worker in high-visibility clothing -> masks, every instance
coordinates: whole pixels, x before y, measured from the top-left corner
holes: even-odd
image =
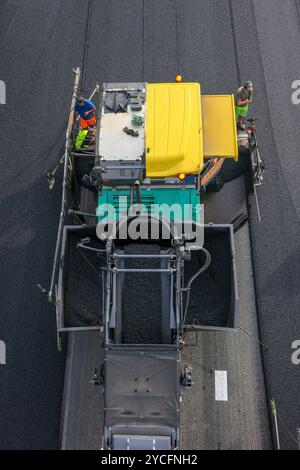
[[[90,127],[94,127],[96,123],[95,114],[96,107],[95,106],[90,100],[85,99],[81,96],[77,98],[76,97],[75,112],[79,113],[81,127],[84,131],[84,129],[88,129]]]
[[[237,119],[237,127],[242,130],[245,130],[246,127],[243,121],[247,117],[248,113],[248,105],[252,103],[253,99],[253,83],[250,81],[248,81],[236,91],[235,98],[235,108]]]

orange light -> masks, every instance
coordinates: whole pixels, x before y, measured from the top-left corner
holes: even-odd
[[[175,81],[178,83],[182,82],[182,77],[179,73],[177,76],[176,74]]]
[[[178,176],[179,180],[183,181],[184,180],[186,176],[185,173],[180,173]]]

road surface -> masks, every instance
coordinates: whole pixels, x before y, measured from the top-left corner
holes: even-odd
[[[295,448],[296,429],[300,421],[300,401],[298,395],[300,380],[300,367],[291,363],[292,341],[300,339],[299,314],[300,279],[299,202],[299,129],[300,107],[291,103],[292,82],[300,78],[298,46],[300,39],[299,0],[208,0],[102,0],[96,1],[0,0],[0,36],[1,50],[0,79],[6,82],[7,95],[6,104],[0,104],[1,135],[0,184],[2,229],[0,238],[1,262],[1,309],[0,338],[7,344],[7,365],[0,365],[1,382],[0,405],[0,448],[55,448],[59,446],[59,426],[64,374],[64,355],[56,352],[54,312],[36,289],[37,282],[48,284],[55,239],[59,202],[59,192],[48,193],[44,173],[58,158],[69,106],[72,77],[71,68],[78,65],[83,69],[83,87],[89,91],[95,82],[133,80],[172,81],[179,70],[186,81],[201,81],[203,93],[230,93],[240,82],[251,79],[255,86],[253,112],[260,117],[258,137],[267,166],[266,184],[259,191],[263,221],[259,225],[253,200],[250,210],[250,226],[257,306],[261,338],[270,348],[262,351],[268,398],[275,398],[280,418],[279,429],[282,448]]]

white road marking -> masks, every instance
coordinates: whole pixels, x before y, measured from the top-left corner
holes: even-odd
[[[218,401],[228,401],[228,390],[227,375],[227,371],[221,371],[215,370],[215,400]]]

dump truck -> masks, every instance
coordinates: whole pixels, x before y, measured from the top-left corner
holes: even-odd
[[[238,162],[239,150],[233,95],[203,95],[200,83],[104,83],[96,86],[91,96],[96,105],[96,127],[81,129],[74,112],[75,102],[80,90],[80,69],[75,69],[75,80],[64,153],[57,165],[48,172],[49,185],[53,187],[57,170],[63,165],[62,202],[50,289],[41,288],[56,308],[58,345],[63,332],[97,329],[104,352],[104,364],[95,364],[94,382],[104,395],[103,449],[120,450],[132,449],[173,450],[180,447],[180,405],[184,390],[192,386],[192,368],[181,360],[187,331],[232,331],[237,327],[238,295],[233,228],[232,224],[204,224],[205,193],[226,160]]]

